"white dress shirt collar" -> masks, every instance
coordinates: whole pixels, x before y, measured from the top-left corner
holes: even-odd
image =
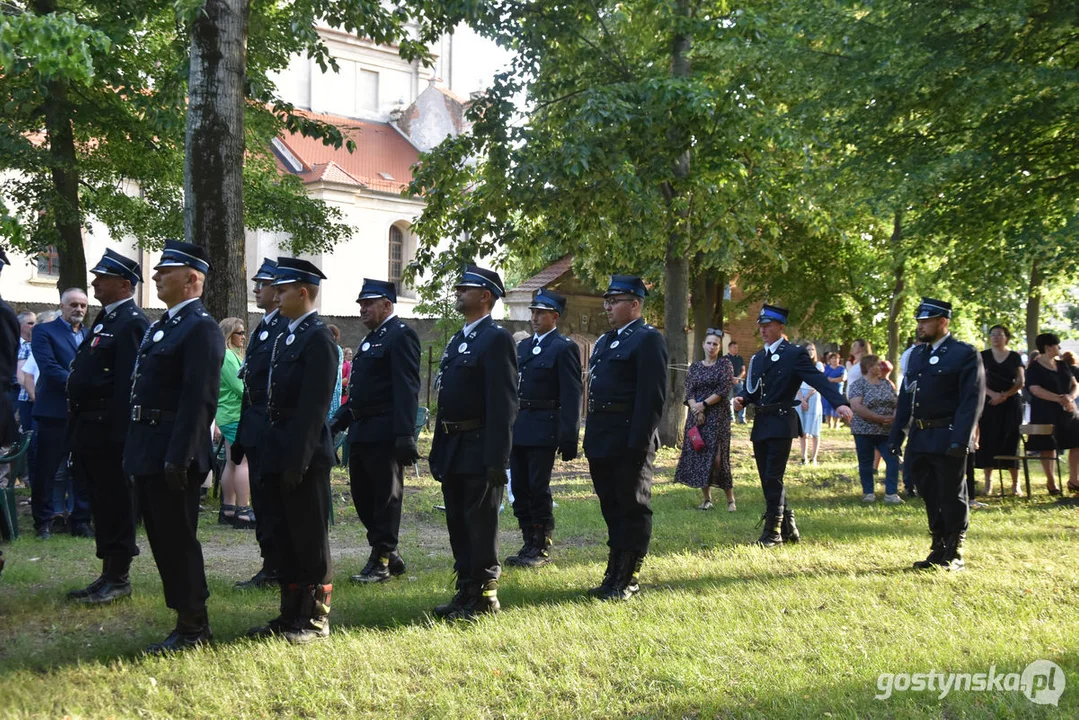
[[[198,297],[185,300],[175,305],[167,310],[168,317],[171,319],[175,317],[183,307],[192,303],[199,299]]]
[[[489,314],[482,317],[471,323],[467,324],[463,327],[462,334],[466,337],[481,323],[487,318],[491,316]]]

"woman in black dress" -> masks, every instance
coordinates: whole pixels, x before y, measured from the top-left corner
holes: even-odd
[[[731,409],[728,398],[733,382],[733,366],[727,358],[720,356],[722,331],[709,328],[703,344],[705,360],[696,362],[689,367],[685,384],[688,409],[682,449],[675,475],[675,481],[702,490],[703,500],[697,509],[712,510],[711,487],[717,487],[725,491],[729,512],[736,510],[730,461]],[[698,429],[705,446],[700,452],[693,449],[688,432],[694,427]]]
[[[1006,468],[1010,471],[1012,494],[1018,494],[1018,461],[1008,460],[994,460],[994,456],[1017,456],[1023,410],[1020,392],[1024,385],[1024,370],[1020,355],[1007,347],[1012,333],[1001,324],[989,329],[990,347],[981,353],[986,377],[986,396],[979,424],[979,444],[974,459],[975,467],[984,469],[985,478],[984,495],[991,495],[994,468]]]
[[[1031,394],[1031,424],[1050,424],[1054,426],[1054,434],[1050,436],[1032,436],[1026,446],[1042,453],[1042,464],[1046,474],[1048,491],[1052,495],[1059,495],[1061,491],[1055,481],[1053,456],[1054,450],[1062,454],[1065,449],[1069,450],[1069,472],[1068,491],[1079,492],[1079,416],[1074,400],[1079,392],[1079,385],[1067,366],[1057,359],[1060,351],[1060,338],[1053,333],[1043,333],[1036,338],[1039,354],[1038,359],[1027,368],[1026,384]]]

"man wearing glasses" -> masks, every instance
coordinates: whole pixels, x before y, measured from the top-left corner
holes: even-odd
[[[639,591],[639,571],[649,546],[652,527],[650,499],[655,453],[659,446],[658,429],[666,396],[667,349],[662,334],[642,320],[642,309],[646,291],[643,281],[635,276],[613,275],[604,297],[604,306],[611,329],[596,342],[589,363],[588,415],[583,446],[608,532],[609,555],[603,582],[587,592],[593,597],[616,601],[628,600]]]

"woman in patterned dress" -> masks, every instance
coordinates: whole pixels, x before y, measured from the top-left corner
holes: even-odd
[[[733,382],[733,367],[728,359],[721,357],[722,331],[709,327],[703,345],[705,360],[693,363],[689,368],[685,382],[688,409],[682,451],[675,474],[675,481],[702,490],[704,500],[697,509],[712,510],[711,487],[724,489],[730,513],[736,510],[730,461],[730,440],[731,410],[728,398]],[[706,446],[700,451],[695,451],[689,438],[689,430],[697,427]]]

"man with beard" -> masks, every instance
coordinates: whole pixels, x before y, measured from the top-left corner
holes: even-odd
[[[97,265],[92,268],[94,296],[103,306],[76,353],[67,382],[69,415],[68,436],[72,459],[71,470],[75,478],[89,489],[98,556],[102,561],[102,573],[87,587],[69,592],[68,598],[90,606],[106,604],[131,594],[128,572],[133,558],[140,553],[135,541],[135,514],[132,487],[123,467],[124,442],[127,434],[132,375],[139,349],[149,322],[134,300],[135,287],[143,280],[138,262],[108,249]]]
[[[969,522],[966,470],[968,454],[973,452],[974,435],[981,412],[986,383],[981,355],[971,345],[956,340],[949,331],[952,306],[947,302],[923,297],[916,311],[917,326],[916,337],[923,344],[911,353],[889,442],[892,453],[900,454],[906,426],[910,422],[905,469],[925,503],[931,537],[931,550],[925,560],[914,562],[915,569],[964,570],[963,549]]]

